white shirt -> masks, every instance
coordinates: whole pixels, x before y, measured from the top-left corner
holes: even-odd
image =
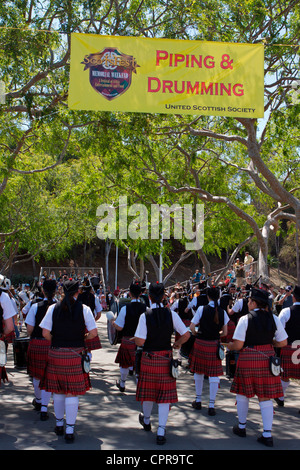
[[[93,314],[90,308],[90,307],[87,306],[83,304],[83,313],[85,325],[88,331],[90,331],[97,328],[96,322]],[[52,304],[52,305],[48,307],[46,314],[43,319],[39,326],[46,329],[50,331],[52,331],[53,320],[52,317],[53,311],[56,304]]]
[[[6,320],[16,315],[16,313],[12,302],[10,297],[6,292],[2,292],[0,296],[0,303],[3,310],[3,319]]]
[[[246,337],[246,334],[248,326],[248,315],[245,315],[240,318],[235,329],[233,336],[233,340],[236,340],[244,342]],[[280,342],[285,340],[288,336],[282,324],[276,315],[273,315],[273,316],[276,326],[275,336],[274,337],[276,341]]]
[[[197,310],[192,320],[192,322],[194,325],[198,325],[202,316],[204,306],[200,306]],[[229,317],[227,313],[223,309],[224,313],[224,325],[226,325],[229,321]],[[214,307],[214,302],[212,301],[210,301],[208,305],[212,307]]]
[[[282,309],[278,317],[282,324],[285,329],[285,327],[287,322],[289,321],[290,317],[290,307],[285,307],[287,308]],[[294,302],[293,306],[294,305],[300,305],[300,302]]]
[[[31,306],[26,317],[25,324],[27,324],[31,326],[35,326],[35,319],[39,302],[43,300],[47,300],[46,299],[47,298],[42,299],[38,302],[36,302],[33,304]],[[53,301],[56,302],[56,300]]]
[[[242,299],[237,299],[232,307],[233,312],[235,312],[236,313],[241,311],[243,307],[243,299],[241,298]]]
[[[134,336],[138,338],[145,339],[147,338],[147,331],[146,318],[145,313],[144,313],[140,316],[138,325]],[[174,329],[182,336],[184,334],[188,331],[188,328],[186,327],[177,313],[173,311],[171,311],[173,324]],[[160,307],[155,303],[154,302],[151,306],[152,309]],[[161,304],[161,307],[163,307],[163,304]]]

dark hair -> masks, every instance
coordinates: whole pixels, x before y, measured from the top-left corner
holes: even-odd
[[[214,323],[219,324],[219,315],[218,306],[219,292],[219,288],[217,287],[209,287],[206,292],[208,297],[213,301],[214,301],[214,306],[215,310],[214,317]]]

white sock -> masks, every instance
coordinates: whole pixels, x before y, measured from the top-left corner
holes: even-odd
[[[159,423],[157,433],[158,436],[164,436],[168,417],[170,408],[170,404],[168,403],[159,403],[158,406],[158,413]]]
[[[263,436],[266,437],[271,437],[271,433],[273,421],[273,404],[272,400],[265,400],[267,401],[263,401],[259,402],[263,424]]]
[[[194,373],[194,377],[196,394],[196,402],[201,402],[203,385],[204,378],[204,374],[202,374]]]
[[[150,419],[154,402],[148,401],[144,401],[142,405],[144,420],[145,424],[149,424],[150,423]]]
[[[281,382],[283,390],[283,396],[279,398],[279,399],[283,401],[285,396],[286,392],[287,389],[290,384],[290,381],[285,381],[281,380]]]
[[[244,429],[246,426],[249,404],[249,400],[246,396],[238,394],[237,394],[236,398],[237,404],[237,410],[239,422],[239,428]]]
[[[74,431],[74,427],[76,420],[78,412],[79,398],[78,396],[73,396],[71,397],[66,397],[65,401],[66,421],[66,434],[75,432]]]
[[[51,397],[51,392],[47,392],[46,390],[41,390],[41,411],[46,413],[48,405]]]
[[[123,388],[125,385],[125,383],[128,376],[129,370],[128,368],[124,368],[120,367],[120,373],[121,377],[120,380],[120,384]]]
[[[210,399],[209,397],[209,408],[214,408],[215,400],[218,391],[219,385],[219,377],[209,377]]]
[[[53,395],[54,411],[56,419],[56,425],[58,426],[62,426],[63,424],[64,415],[65,411],[65,394],[56,394],[54,393]]]
[[[33,383],[35,398],[37,403],[41,403],[41,389],[39,388],[40,380],[34,377],[33,378]]]

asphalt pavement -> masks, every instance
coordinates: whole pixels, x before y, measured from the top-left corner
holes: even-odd
[[[9,382],[0,386],[0,451],[24,450],[69,451],[101,451],[107,465],[127,464],[134,467],[142,465],[138,460],[139,456],[144,456],[144,462],[155,464],[194,464],[203,455],[203,451],[265,451],[270,452],[300,450],[300,385],[294,381],[290,385],[284,407],[279,408],[274,401],[274,414],[273,431],[274,447],[269,449],[256,441],[263,431],[259,405],[256,398],[250,399],[246,439],[233,435],[232,428],[237,421],[235,395],[230,392],[231,381],[224,375],[221,379],[216,401],[216,416],[208,416],[209,380],[204,380],[202,410],[194,410],[191,405],[195,397],[195,393],[193,377],[187,369],[185,360],[177,381],[178,401],[170,410],[167,426],[167,442],[162,446],[156,445],[156,431],[158,423],[157,406],[153,405],[152,430],[146,433],[139,423],[138,416],[141,411],[141,405],[135,398],[136,381],[133,375],[127,379],[125,392],[121,393],[116,386],[119,375],[118,365],[114,363],[119,345],[112,345],[108,342],[105,312],[98,322],[98,329],[102,345],[102,349],[93,352],[90,376],[93,388],[80,398],[78,415],[75,428],[75,441],[71,444],[66,443],[64,437],[54,434],[55,419],[52,399],[48,408],[49,420],[41,422],[39,413],[31,405],[34,396],[32,382],[25,369],[14,366],[13,346],[9,344],[7,370]],[[174,460],[166,462],[167,457]]]

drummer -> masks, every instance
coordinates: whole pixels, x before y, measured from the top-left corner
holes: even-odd
[[[133,338],[137,327],[140,315],[146,311],[146,304],[140,301],[140,297],[142,292],[142,287],[140,281],[133,281],[130,286],[129,291],[131,299],[130,303],[122,307],[116,319],[112,324],[116,330],[122,332],[121,344],[118,351],[115,361],[115,363],[119,363],[120,367],[120,381],[117,381],[116,385],[121,392],[125,392],[125,383],[129,374],[133,373],[135,362],[135,357],[136,347],[135,342],[130,338]]]
[[[52,343],[43,337],[42,330],[39,325],[46,313],[49,306],[55,303],[54,299],[56,288],[56,280],[46,279],[43,284],[42,290],[45,298],[42,301],[34,303],[31,307],[26,317],[25,324],[26,322],[27,332],[30,337],[27,354],[27,372],[32,377],[35,397],[32,403],[34,406],[35,410],[40,411],[40,419],[45,422],[48,418],[47,408],[51,397],[51,393],[45,390],[41,390],[39,386],[40,381],[43,377],[47,362],[49,349]]]

